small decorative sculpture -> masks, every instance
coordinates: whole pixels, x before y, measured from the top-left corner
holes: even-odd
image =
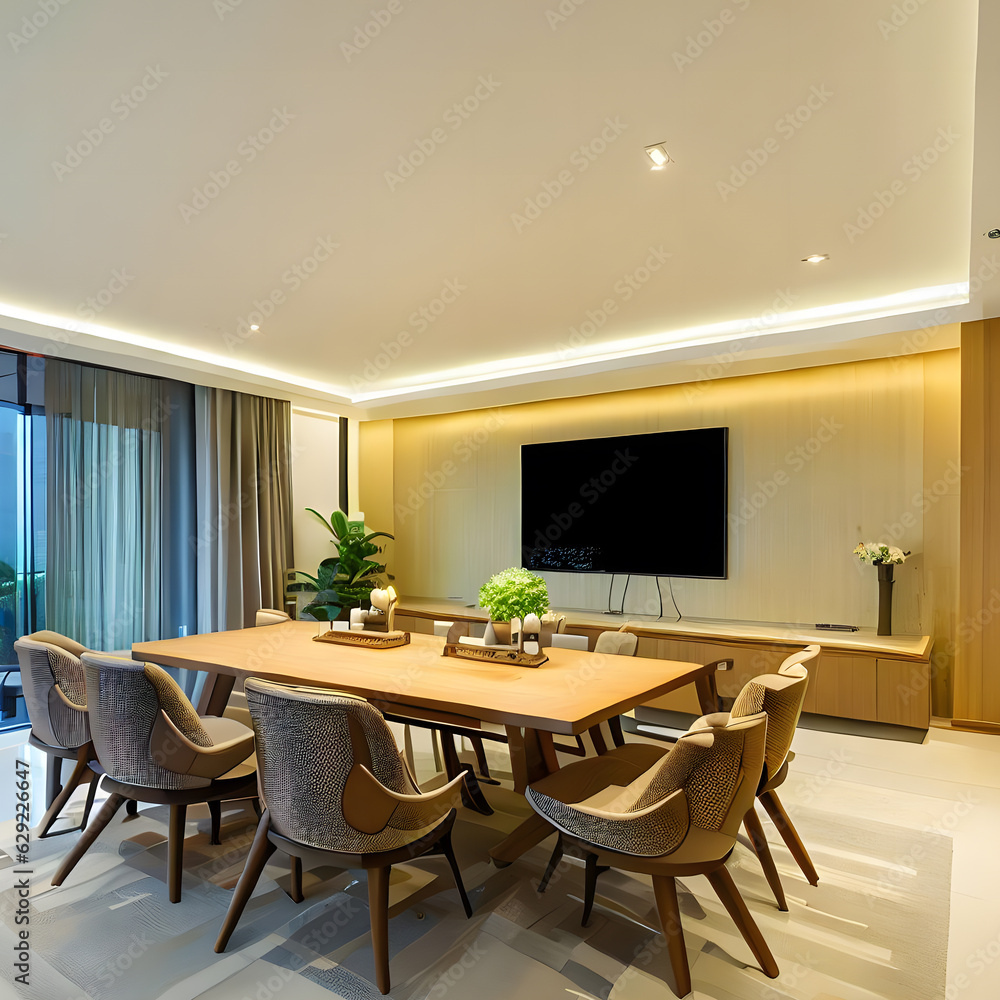
[[[541,622],[537,614],[527,614],[524,619],[521,632],[521,650],[528,655],[537,655],[540,651],[540,644]]]
[[[394,631],[394,622],[395,606],[398,599],[394,589],[391,585],[385,590],[373,589],[370,593],[371,610],[352,609],[350,617],[350,630],[388,633]]]

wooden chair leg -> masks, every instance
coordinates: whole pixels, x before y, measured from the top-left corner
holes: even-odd
[[[253,809],[259,821],[262,815],[262,810],[260,801],[259,797],[256,796],[252,798],[251,803]]]
[[[138,815],[138,800],[131,799],[126,802],[126,811],[128,816],[134,816]]]
[[[555,845],[544,873],[537,890],[540,893],[544,892],[564,853],[561,834],[560,834]]]
[[[691,991],[691,976],[681,922],[675,881],[673,877],[658,875],[653,875],[652,880],[655,901],[671,964],[678,997],[686,997]]]
[[[40,827],[36,837],[40,839],[46,837],[50,828],[75,791],[89,774],[93,784],[88,792],[88,800],[92,805],[93,793],[97,779],[89,767],[87,755],[81,751],[71,776],[49,805],[40,823]],[[79,827],[72,828],[79,831],[86,826],[89,809],[87,809]],[[60,832],[72,832],[68,830]]]
[[[210,845],[221,845],[221,840],[220,836],[221,830],[221,800],[212,800],[208,802],[211,820]]]
[[[767,881],[775,897],[779,910],[787,912],[788,908],[780,879],[762,826],[752,805],[744,818],[744,826],[750,838],[755,853],[760,863]]]
[[[117,811],[125,801],[124,797],[117,793],[112,793],[93,821],[86,829],[72,850],[67,856],[57,870],[51,881],[52,885],[57,886],[61,885],[66,877],[113,818]]]
[[[94,802],[99,783],[99,776],[92,772],[87,796],[81,821],[81,829],[86,827]]]
[[[181,897],[181,886],[183,851],[187,806],[183,804],[172,804],[170,810],[168,832],[168,893],[171,904],[179,902]]]
[[[818,884],[818,875],[804,846],[774,791],[768,791],[761,794],[759,798],[777,828],[780,835],[808,881],[813,886]]]
[[[302,865],[301,858],[296,856],[290,856],[290,894],[293,901],[300,904],[304,898],[302,887]]]
[[[706,875],[758,962],[764,974],[773,979],[778,977],[779,971],[777,964],[725,865],[722,866]]]
[[[376,985],[383,996],[389,992],[390,984],[388,949],[388,892],[391,867],[385,867],[367,869],[370,918]]]
[[[214,949],[217,954],[224,951],[254,890],[268,858],[274,853],[276,847],[268,840],[269,824],[269,816],[266,810],[259,822],[251,848],[236,887]]]
[[[454,854],[451,841],[451,832],[449,829],[438,842],[438,846],[448,860],[467,918],[472,918],[472,908],[465,889],[463,879]]]
[[[585,893],[584,908],[580,926],[587,926],[592,911],[596,890],[597,879],[600,874],[608,870],[607,866],[597,866],[597,855],[588,853],[586,857],[585,880]]]

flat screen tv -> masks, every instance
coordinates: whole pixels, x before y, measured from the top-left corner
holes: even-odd
[[[521,445],[521,527],[522,565],[534,570],[725,579],[727,570],[728,427],[715,427],[579,440]]]

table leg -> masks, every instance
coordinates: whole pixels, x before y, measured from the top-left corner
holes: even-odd
[[[699,675],[695,680],[696,689],[702,712],[706,716],[720,711],[720,705],[715,676],[714,672]]]
[[[198,714],[206,716],[222,716],[224,712],[235,683],[235,676],[215,673],[207,677],[197,708]]]
[[[558,768],[552,736],[549,732],[544,734],[532,729],[522,729],[518,727],[506,726],[515,792],[523,794],[530,783],[540,779]]]

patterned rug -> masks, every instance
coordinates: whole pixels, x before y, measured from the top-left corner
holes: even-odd
[[[274,854],[224,956],[212,948],[253,835],[255,816],[237,804],[224,815],[222,846],[208,845],[208,810],[189,809],[182,902],[171,906],[165,890],[167,809],[146,805],[138,817],[114,821],[60,889],[48,881],[76,834],[31,843],[30,986],[13,980],[19,892],[9,855],[0,882],[0,995],[35,1000],[237,1000],[375,998],[364,874],[317,868],[304,874],[305,901],[297,906],[287,895],[288,871],[281,853]],[[782,796],[820,873],[819,886],[809,887],[767,820],[763,820],[787,894],[791,912],[779,913],[749,847],[738,845],[729,867],[778,962],[781,978],[769,981],[754,964],[750,953],[704,877],[680,880],[681,905],[695,997],[717,1000],[939,1000],[944,995],[952,841],[909,811],[905,826],[888,822],[885,792],[830,779],[820,798],[808,778],[791,775]],[[525,815],[525,800],[502,788],[488,788],[496,815],[463,814],[455,829],[455,846],[475,914],[467,921],[443,858],[394,868],[391,900],[408,895],[412,904],[389,923],[392,996],[404,1000],[572,997],[641,1000],[669,997],[673,981],[649,886],[639,877],[609,871],[599,880],[597,905],[588,927],[580,927],[583,874],[579,861],[564,860],[544,895],[535,891],[553,842],[547,841],[504,870],[489,864],[486,851]],[[14,823],[0,824],[0,848],[14,853]]]

